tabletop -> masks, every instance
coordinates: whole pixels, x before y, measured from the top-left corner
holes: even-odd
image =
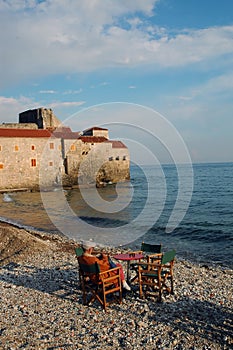
[[[139,253],[125,253],[123,254],[117,254],[112,257],[116,259],[117,260],[128,261],[135,260],[139,260],[143,258],[144,256],[143,254]]]

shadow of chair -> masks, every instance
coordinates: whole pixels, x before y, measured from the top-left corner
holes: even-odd
[[[163,254],[160,262],[155,262],[139,263],[138,266],[139,291],[140,297],[145,297],[149,295],[155,296],[158,292],[158,301],[162,301],[162,295],[165,291],[173,295],[174,290],[173,275],[173,271],[174,261],[176,253],[174,249]]]
[[[107,306],[115,302],[122,304],[122,288],[120,276],[120,267],[116,267],[103,272],[101,272],[98,264],[97,263],[89,265],[87,264],[81,264],[79,261],[79,273],[81,284],[83,303],[84,305],[88,305],[96,300],[101,304],[105,311],[106,311]],[[89,299],[87,298],[90,294]]]
[[[145,262],[146,264],[149,263],[158,263],[161,261],[162,253],[161,254],[162,248],[162,244],[151,244],[143,242],[141,244],[141,250],[133,252],[131,253],[139,253],[144,255],[144,258],[139,261],[140,262],[131,263],[130,266],[131,272],[135,272],[135,276],[131,279],[131,283],[138,279],[138,263],[140,263],[140,266],[143,267],[142,263]]]

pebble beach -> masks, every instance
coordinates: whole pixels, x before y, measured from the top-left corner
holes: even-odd
[[[0,224],[0,350],[34,349],[38,350],[95,349],[178,349],[183,350],[190,349],[194,350],[209,349],[233,349],[233,271],[219,266],[198,265],[176,258],[174,269],[174,295],[163,296],[163,301],[159,304],[155,298],[140,299],[137,284],[132,285],[132,291],[125,293],[122,304],[113,304],[104,311],[100,305],[96,302],[88,306],[82,305],[82,296],[78,281],[78,266],[74,251],[76,243],[60,236],[50,235],[24,230],[5,223]],[[112,254],[122,252],[119,248],[104,248],[105,252]]]

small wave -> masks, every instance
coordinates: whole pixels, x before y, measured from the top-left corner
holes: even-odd
[[[127,224],[127,222],[122,220],[113,219],[107,218],[97,217],[83,216],[79,216],[80,219],[90,224],[92,224],[99,227],[119,227]]]

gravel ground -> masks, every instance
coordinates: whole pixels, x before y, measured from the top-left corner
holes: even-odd
[[[61,350],[82,349],[193,349],[233,349],[233,322],[232,301],[233,271],[216,267],[196,265],[186,261],[176,260],[174,271],[175,281],[175,294],[164,297],[162,303],[158,303],[155,299],[151,298],[144,300],[139,298],[137,285],[133,285],[133,290],[125,295],[121,305],[113,304],[105,312],[99,304],[95,303],[90,306],[84,306],[78,283],[77,261],[74,254],[74,243],[58,237],[53,237],[30,232],[0,223],[0,326],[0,350],[33,349]]]

